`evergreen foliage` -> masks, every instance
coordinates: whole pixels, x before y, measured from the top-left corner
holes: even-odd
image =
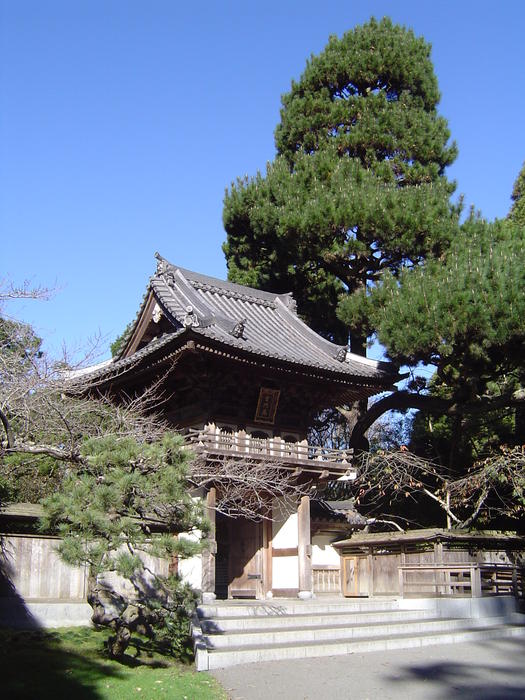
[[[80,448],[85,467],[69,474],[64,480],[60,490],[43,501],[45,515],[40,525],[44,531],[55,531],[62,537],[58,550],[64,560],[73,565],[88,565],[91,576],[89,599],[94,609],[93,622],[115,629],[115,635],[107,645],[112,656],[122,656],[134,631],[161,641],[178,656],[190,654],[188,623],[196,601],[195,593],[175,575],[159,576],[146,567],[144,554],[170,559],[191,557],[201,550],[199,536],[207,527],[200,504],[191,497],[187,485],[189,456],[179,435],[167,433],[161,439],[152,443],[142,443],[130,437],[119,438],[113,435],[86,439]],[[107,578],[110,571],[119,575],[121,583],[116,585],[114,580]],[[193,539],[174,536],[181,532],[198,535]]]
[[[524,228],[525,226],[525,163],[524,163],[514,184],[511,198],[513,202],[508,218]]]
[[[442,340],[432,358],[439,370],[428,385],[429,396],[451,399],[454,403],[466,396],[467,401],[496,399],[506,394],[518,395],[523,386],[524,371],[521,350],[523,338],[523,248],[525,221],[521,197],[525,174],[525,165],[515,182],[512,198],[514,202],[506,222],[500,222],[490,225],[471,218],[465,226],[463,235],[453,245],[440,278],[435,265],[427,268],[424,285],[419,270],[420,284],[406,287],[405,299],[417,304],[422,292],[426,297],[427,311],[431,308],[442,319],[434,328],[435,333],[442,332]],[[417,413],[412,424],[410,449],[440,464],[448,465],[458,472],[500,453],[500,446],[520,445],[524,442],[525,417],[522,404],[514,407],[504,406],[496,410],[452,416],[446,413]],[[413,349],[418,353],[418,343],[412,340]]]
[[[417,264],[430,255],[439,256],[455,236],[458,211],[448,202],[454,187],[443,174],[456,155],[455,145],[448,145],[449,133],[445,119],[438,115],[439,92],[430,57],[430,46],[404,27],[393,25],[389,19],[374,20],[345,34],[342,38],[332,37],[321,55],[311,57],[301,78],[282,99],[281,121],[276,130],[277,157],[267,167],[266,174],[237,180],[226,193],[223,216],[227,237],[224,248],[231,280],[279,292],[292,291],[298,301],[299,311],[318,332],[344,343],[349,335],[345,325],[338,323],[332,311],[339,295],[356,295],[356,305],[364,301],[362,291],[376,284],[383,271],[390,270],[395,276],[403,266]],[[364,353],[366,336],[375,331],[366,314],[354,315],[350,337],[353,351]]]
[[[339,313],[346,323],[351,324],[364,308],[377,329],[378,337],[392,359],[401,364],[416,365],[420,362],[436,365],[438,378],[452,393],[454,400],[464,402],[476,400],[485,395],[490,384],[504,378],[507,384],[520,382],[524,374],[525,330],[525,242],[522,228],[507,222],[488,223],[471,219],[465,225],[442,260],[427,260],[425,265],[403,269],[397,277],[386,270],[380,284],[368,294],[361,293],[362,299],[348,298],[342,302]]]

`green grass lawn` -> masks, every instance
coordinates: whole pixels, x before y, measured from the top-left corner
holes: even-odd
[[[196,674],[191,666],[183,665],[168,657],[156,654],[146,648],[130,647],[130,652],[121,663],[106,659],[103,648],[107,634],[87,628],[71,628],[47,632],[0,630],[0,696],[8,700],[61,700],[128,700],[134,698],[152,700],[174,699],[181,700],[225,700],[226,695],[213,678],[205,673]]]

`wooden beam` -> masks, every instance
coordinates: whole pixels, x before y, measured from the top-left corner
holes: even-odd
[[[288,548],[272,548],[272,557],[283,557],[298,556],[298,547],[290,547]]]

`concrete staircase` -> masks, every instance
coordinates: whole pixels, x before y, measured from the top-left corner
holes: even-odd
[[[293,600],[280,600],[249,602],[223,601],[199,606],[193,628],[197,670],[208,670],[251,662],[337,655],[359,652],[412,647],[515,636],[525,636],[525,617],[512,612],[514,605],[485,606],[484,610],[473,611],[470,606],[454,606],[447,611],[446,601],[418,600],[339,599],[305,601]]]

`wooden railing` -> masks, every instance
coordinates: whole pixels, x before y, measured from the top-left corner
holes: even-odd
[[[313,591],[317,594],[340,594],[341,590],[340,566],[336,565],[312,565],[313,585]]]
[[[288,442],[278,437],[266,438],[254,437],[244,431],[224,432],[217,428],[213,427],[202,430],[189,429],[188,434],[188,442],[195,448],[212,453],[223,454],[233,454],[250,458],[262,458],[277,461],[287,464],[299,465],[309,467],[316,472],[326,469],[333,473],[344,474],[351,466],[352,450],[341,450],[309,445],[306,440],[298,442]]]
[[[399,590],[401,597],[407,596],[466,597],[473,597],[507,595],[513,595],[520,598],[524,598],[525,579],[523,569],[514,565],[483,563],[465,563],[467,564],[439,565],[404,565],[399,567]]]

